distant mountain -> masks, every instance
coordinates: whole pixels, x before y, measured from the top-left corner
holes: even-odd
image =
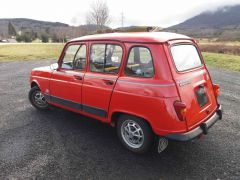
[[[194,37],[200,37],[205,38],[203,37],[212,38],[227,39],[229,38],[233,40],[237,38],[238,39],[240,39],[240,5],[235,5],[237,6],[228,6],[220,8],[215,11],[211,12],[212,11],[204,12],[177,25],[171,27],[166,30],[170,31],[177,32],[179,33],[183,33]]]
[[[10,37],[9,30],[9,24],[11,24],[15,30],[18,35],[24,34],[28,34],[32,38],[41,37],[42,34],[46,34],[50,37],[59,37],[62,39],[64,38],[69,39],[95,32],[97,29],[97,25],[87,24],[89,25],[71,26],[69,25],[64,23],[56,22],[40,21],[31,19],[21,18],[16,18],[12,19],[0,19],[0,40],[5,38],[9,38]]]
[[[41,21],[29,19],[21,18],[16,18],[12,19],[0,19],[0,33],[2,33],[4,34],[8,32],[8,26],[9,22],[12,23],[16,30],[17,31],[31,31],[38,32],[55,27],[68,27],[69,25],[63,23],[57,22],[53,22]]]

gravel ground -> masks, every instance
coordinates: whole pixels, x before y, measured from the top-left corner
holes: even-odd
[[[217,122],[210,131],[208,135],[197,141],[184,143],[176,142],[170,142],[168,149],[161,154],[157,154],[154,148],[151,152],[145,155],[136,155],[125,150],[119,142],[114,128],[90,118],[61,109],[54,108],[46,112],[42,112],[38,111],[31,106],[27,97],[29,89],[29,84],[28,79],[30,70],[34,67],[51,64],[54,61],[25,61],[23,62],[16,62],[0,63],[0,175],[0,179],[116,179],[240,179],[240,93],[240,73],[230,72],[211,68],[210,71],[215,82],[221,84],[221,93],[220,100],[224,109],[224,116],[222,121]]]

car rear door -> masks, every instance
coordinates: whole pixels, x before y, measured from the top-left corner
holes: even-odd
[[[123,54],[123,46],[121,43],[113,42],[91,42],[90,45],[90,60],[88,70],[85,75],[82,90],[82,97],[83,111],[99,118],[106,119],[111,98],[112,93],[116,83],[121,65]]]
[[[217,102],[215,97],[211,80],[210,76],[203,61],[200,53],[196,44],[190,43],[179,43],[173,44],[169,47],[169,52],[171,60],[172,59],[171,63],[170,63],[172,67],[173,77],[175,79],[181,101],[186,104],[187,108],[187,115],[186,117],[188,128],[190,128],[197,124],[201,123],[205,119],[209,116],[216,110],[217,106]]]
[[[59,62],[60,66],[58,69],[53,72],[52,77],[50,83],[50,100],[52,103],[77,110],[82,110],[82,85],[84,77],[85,72],[86,58],[87,47],[86,44],[82,43],[72,43],[68,44],[64,51],[64,54],[62,58]]]

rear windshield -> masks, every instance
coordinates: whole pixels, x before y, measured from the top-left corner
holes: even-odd
[[[178,44],[180,45],[175,45],[171,47],[171,51],[174,62],[178,71],[184,71],[188,70],[202,66],[202,62],[199,56],[199,54],[195,46],[190,44]]]

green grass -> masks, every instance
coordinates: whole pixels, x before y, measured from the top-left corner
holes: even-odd
[[[58,59],[60,55],[62,49],[64,45],[62,44],[5,44],[4,45],[0,45],[0,62],[10,61],[23,60],[41,60],[54,59]]]
[[[203,55],[207,65],[216,67],[240,72],[240,56],[230,55],[225,54],[211,53],[204,52]]]

